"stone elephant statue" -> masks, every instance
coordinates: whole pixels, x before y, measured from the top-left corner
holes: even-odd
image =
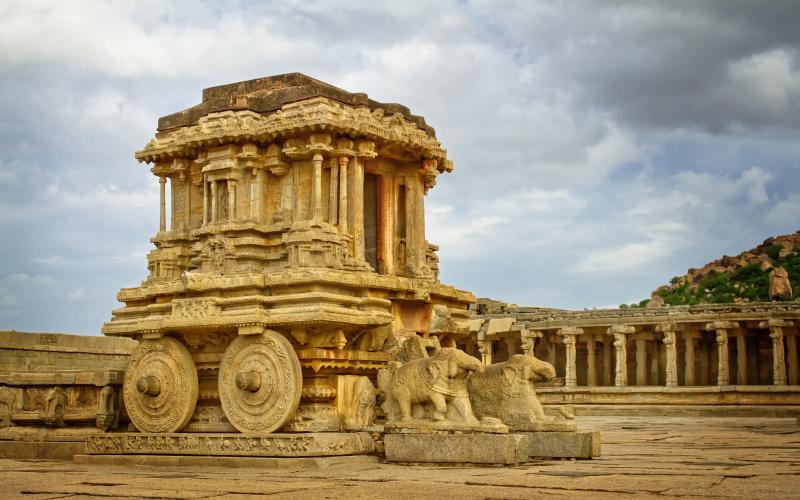
[[[553,379],[556,375],[555,368],[551,364],[532,356],[517,354],[511,357],[509,361],[490,365],[482,373],[473,373],[468,377],[467,385],[473,411],[478,418],[491,417],[498,418],[513,431],[532,430],[533,425],[538,422],[545,422],[550,420],[545,414],[535,392],[534,383]]]
[[[397,361],[390,362],[387,368],[380,370],[378,374],[379,389],[385,394],[385,401],[382,406],[388,422],[406,422],[412,419],[472,423],[478,422],[472,411],[466,385],[467,374],[483,370],[481,361],[455,348],[442,348],[430,356],[401,363]]]

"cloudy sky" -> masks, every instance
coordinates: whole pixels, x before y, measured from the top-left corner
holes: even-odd
[[[115,306],[117,289],[138,284],[146,276],[146,254],[158,224],[158,182],[132,155],[154,135],[157,117],[198,104],[204,87],[296,70],[354,92],[363,91],[378,100],[404,103],[434,126],[456,166],[427,197],[428,240],[440,245],[441,280],[475,293],[521,304],[573,308],[612,306],[640,300],[671,277],[720,256],[751,248],[769,236],[800,230],[800,1],[549,2],[441,1],[182,2],[165,0],[103,3],[6,0],[0,4],[0,328],[97,334]]]

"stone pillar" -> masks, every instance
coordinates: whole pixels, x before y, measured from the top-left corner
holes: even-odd
[[[323,156],[319,153],[315,153],[312,159],[313,169],[312,196],[312,220],[317,226],[322,221],[322,168]]]
[[[695,385],[695,360],[694,337],[694,332],[686,332],[684,337],[685,343],[685,371],[684,375],[685,379],[685,386]]]
[[[548,362],[555,367],[556,363],[556,345],[555,341],[553,337],[548,337]]]
[[[643,386],[647,385],[647,373],[646,369],[647,365],[646,340],[642,338],[635,339],[636,351],[636,386]]]
[[[421,270],[419,263],[419,247],[418,236],[421,230],[419,226],[419,209],[417,192],[422,191],[419,186],[420,180],[418,176],[409,176],[406,179],[406,262],[407,271],[412,275],[418,275]]]
[[[179,192],[180,186],[176,187],[175,178],[173,177],[169,177],[170,191],[170,205],[169,230],[174,231],[176,228],[177,222],[175,218],[176,216],[176,201],[179,195],[180,196]]]
[[[717,386],[730,385],[728,346],[728,330],[738,328],[737,322],[721,321],[717,321],[706,324],[705,330],[710,331],[715,331],[716,335],[717,351],[718,352],[717,359]]]
[[[235,222],[237,214],[236,213],[236,195],[237,181],[232,179],[227,180],[228,202],[228,222]]]
[[[603,386],[612,386],[612,341],[607,338],[603,338]]]
[[[213,181],[210,183],[211,193],[211,223],[214,224],[217,222],[217,181]]]
[[[203,184],[203,206],[202,223],[204,227],[208,222],[209,203],[208,202],[208,192],[209,190],[208,183],[204,178],[202,182]]]
[[[166,204],[165,200],[166,192],[166,176],[159,176],[160,190],[160,207],[159,232],[166,232]]]
[[[770,331],[770,337],[772,341],[773,361],[773,385],[786,385],[787,381],[786,376],[786,368],[784,358],[784,335],[783,328],[793,326],[793,322],[780,319],[770,319],[759,324],[759,328],[768,328]]]
[[[364,197],[363,193],[364,187],[364,167],[362,158],[353,158],[353,188],[352,207],[353,218],[354,258],[360,261],[365,261],[364,215]]]
[[[564,343],[566,352],[565,381],[565,387],[577,387],[576,352],[576,337],[584,332],[582,329],[573,327],[563,327],[557,333],[562,336],[562,342]]]
[[[329,186],[328,215],[328,222],[333,225],[338,224],[338,200],[339,196],[338,187],[338,174],[339,170],[338,159],[332,156],[330,159],[330,166],[329,171],[330,175]]]
[[[595,339],[591,337],[586,340],[587,352],[587,386],[592,387],[597,385],[596,363],[595,346]]]
[[[481,360],[484,366],[492,365],[492,344],[491,340],[487,339],[485,332],[479,332],[477,340],[478,348],[481,355]]]
[[[737,385],[747,385],[747,373],[746,338],[743,329],[739,329],[736,334],[737,344],[737,379],[736,381]]]
[[[788,381],[790,385],[798,385],[800,382],[800,376],[798,363],[797,342],[797,336],[794,334],[790,335],[786,335],[786,347],[788,350]]]
[[[263,169],[253,169],[251,173],[253,177],[251,187],[251,219],[256,222],[263,222],[264,210],[263,201],[265,188],[264,183],[266,175]]]
[[[338,158],[339,164],[339,214],[338,218],[339,230],[341,234],[348,234],[348,166],[349,158],[346,156],[341,156]]]
[[[542,332],[537,331],[533,331],[523,330],[520,335],[521,341],[521,345],[524,355],[535,357],[535,343],[536,339],[542,337]]]
[[[615,377],[615,387],[623,387],[627,386],[627,348],[626,350],[627,335],[635,333],[635,329],[633,326],[619,325],[614,325],[608,328],[608,333],[613,335],[616,358]]]
[[[663,342],[665,346],[666,358],[665,375],[666,373],[665,381],[667,387],[674,387],[678,386],[678,375],[676,345],[676,332],[680,327],[674,323],[662,323],[655,326],[657,331],[663,333]]]

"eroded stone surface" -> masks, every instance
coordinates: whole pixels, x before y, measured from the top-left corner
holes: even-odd
[[[512,467],[419,466],[375,463],[370,456],[363,462],[321,461],[311,466],[288,462],[286,466],[264,466],[263,460],[246,468],[243,462],[231,468],[218,468],[213,461],[189,463],[185,468],[162,463],[152,467],[141,461],[134,466],[76,465],[65,462],[0,460],[4,498],[97,497],[250,498],[268,495],[272,498],[456,498],[471,499],[499,498],[520,499],[559,495],[570,498],[615,499],[633,494],[666,498],[692,497],[793,499],[800,488],[800,430],[794,419],[691,418],[579,417],[580,428],[603,433],[603,456],[591,461],[543,460]]]

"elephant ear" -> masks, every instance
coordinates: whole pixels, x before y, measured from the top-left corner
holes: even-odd
[[[517,370],[513,366],[507,365],[502,369],[502,374],[506,383],[511,384],[515,379],[517,375]]]
[[[442,368],[441,363],[435,362],[429,362],[426,368],[434,382],[439,379],[443,372]]]

